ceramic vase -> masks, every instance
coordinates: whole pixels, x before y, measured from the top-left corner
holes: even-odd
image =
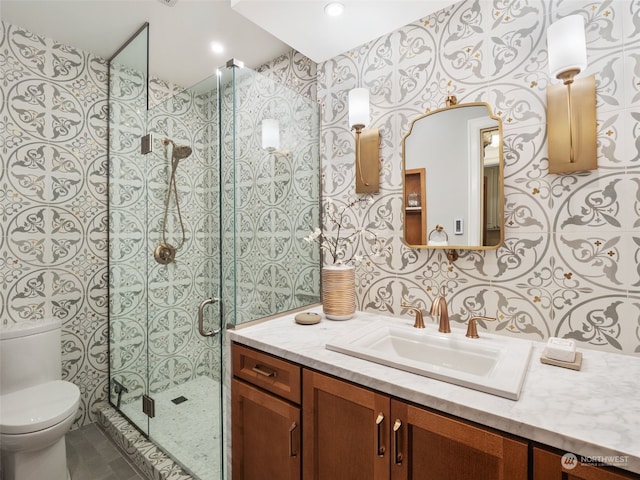
[[[343,265],[331,265],[322,267],[322,294],[323,312],[328,319],[335,320],[345,320],[349,319],[354,315],[356,308],[355,283],[355,267]]]

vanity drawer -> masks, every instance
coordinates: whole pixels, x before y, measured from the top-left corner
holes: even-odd
[[[272,356],[237,344],[232,344],[232,363],[234,376],[298,404],[300,403],[301,393],[301,370],[300,366]]]

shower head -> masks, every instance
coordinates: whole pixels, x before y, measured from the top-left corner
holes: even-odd
[[[184,145],[176,145],[174,144],[172,152],[172,158],[175,160],[181,160],[186,158],[190,156],[192,152],[192,148],[190,146]]]
[[[172,145],[172,160],[181,160],[186,158],[190,156],[192,152],[192,148],[187,145],[176,145],[174,141],[166,137],[162,139],[162,144],[166,146],[170,144]]]

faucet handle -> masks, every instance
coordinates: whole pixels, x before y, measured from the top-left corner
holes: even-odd
[[[489,321],[496,320],[496,317],[478,316],[474,316],[469,319],[467,331],[465,336],[471,338],[479,338],[477,330],[477,320],[484,320]]]
[[[409,305],[405,303],[402,303],[401,306],[408,309],[410,311],[415,313],[415,319],[413,327],[421,329],[426,327],[425,326],[422,311],[418,308],[414,306]]]

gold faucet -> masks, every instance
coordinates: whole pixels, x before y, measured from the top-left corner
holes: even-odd
[[[430,310],[430,314],[435,316],[439,316],[439,326],[438,331],[444,333],[451,333],[448,311],[446,301],[444,295],[445,288],[443,285],[442,290],[443,294],[438,294],[434,300],[431,306]]]
[[[410,311],[415,313],[415,319],[413,327],[421,329],[426,327],[425,326],[422,312],[419,308],[402,303],[401,306],[408,309]]]
[[[479,338],[477,330],[477,326],[476,324],[477,320],[484,320],[488,321],[497,319],[493,317],[479,316],[471,317],[468,323],[467,331],[465,336],[471,338]]]

